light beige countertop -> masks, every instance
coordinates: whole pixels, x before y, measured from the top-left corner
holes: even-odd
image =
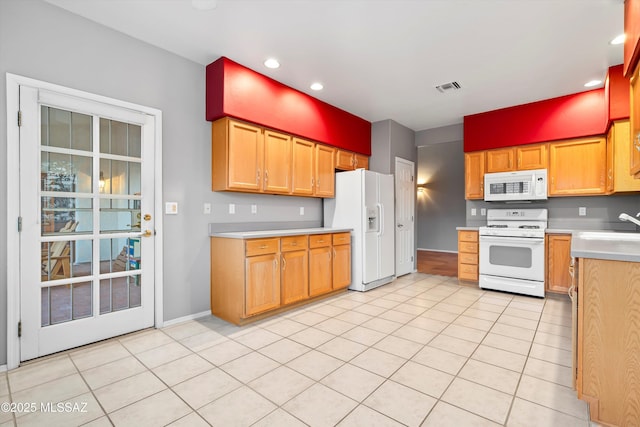
[[[456,230],[461,231],[478,231],[479,227],[472,227],[462,226],[460,227],[456,227]]]
[[[604,232],[590,231],[588,232],[575,232],[572,234],[571,247],[571,256],[578,258],[590,258],[621,261],[636,262],[640,262],[640,233],[628,232]]]
[[[276,237],[300,235],[313,234],[324,234],[344,232],[350,232],[352,229],[338,228],[330,228],[320,227],[318,228],[290,229],[278,230],[245,231],[231,232],[215,232],[209,233],[210,237],[216,237],[240,239],[246,239],[261,238]]]

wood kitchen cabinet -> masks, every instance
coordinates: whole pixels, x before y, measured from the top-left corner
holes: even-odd
[[[309,296],[316,296],[329,292],[333,289],[332,266],[332,239],[331,235],[321,234],[323,235],[309,235]]]
[[[638,180],[640,177],[640,61],[630,79],[630,114],[631,142],[630,147],[631,155],[631,172]]]
[[[500,149],[490,150],[486,150],[486,173],[503,172],[516,170],[515,151],[514,147]]]
[[[316,144],[315,149],[315,178],[314,195],[321,197],[334,197],[335,193],[335,159],[336,149],[332,147],[320,144]]]
[[[474,152],[465,153],[465,197],[467,200],[474,199],[484,199],[484,185],[485,163],[485,151],[478,151]]]
[[[548,234],[546,237],[546,252],[547,258],[545,288],[546,292],[567,294],[571,284],[570,268],[571,258],[571,240],[572,236],[569,234]]]
[[[287,194],[291,192],[292,154],[292,139],[289,135],[268,130],[264,130],[264,161],[263,184],[262,190],[268,193],[283,194]]]
[[[292,195],[312,196],[314,193],[315,151],[315,143],[299,138],[293,138],[292,145]]]
[[[368,157],[361,154],[356,153],[345,150],[338,149],[336,155],[336,163],[335,168],[339,170],[354,170],[360,168],[368,169]]]
[[[545,169],[548,167],[548,144],[534,144],[530,145],[516,146],[516,170],[522,170]]]
[[[579,398],[588,401],[591,421],[613,426],[640,426],[640,388],[638,382],[640,375],[640,336],[637,329],[640,324],[640,311],[638,307],[640,299],[640,263],[584,258],[580,258],[578,264],[577,343],[577,369],[576,386]]]
[[[554,142],[549,144],[549,196],[596,195],[606,193],[606,139],[602,137],[592,137],[571,140]]]
[[[478,282],[478,231],[468,230],[458,230],[458,279]]]
[[[350,235],[349,231],[344,233],[335,233],[332,237],[333,254],[332,275],[332,286],[334,290],[348,287],[351,283],[351,252]]]
[[[282,289],[281,298],[282,304],[285,305],[309,298],[309,278],[308,235],[284,237],[281,238],[281,291]]]
[[[636,180],[630,172],[629,166],[630,166],[631,145],[630,136],[630,124],[629,120],[621,120],[613,123],[607,135],[607,194],[635,191],[640,191],[640,180]]]

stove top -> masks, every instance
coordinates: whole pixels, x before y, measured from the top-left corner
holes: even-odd
[[[518,237],[523,237],[544,238],[544,231],[547,226],[547,209],[489,209],[487,212],[487,225],[479,228],[480,235],[489,236]]]

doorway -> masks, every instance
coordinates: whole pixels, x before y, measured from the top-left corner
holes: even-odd
[[[397,157],[395,159],[395,188],[396,200],[395,204],[396,230],[396,276],[401,276],[415,271],[415,261],[414,240],[415,224],[414,219],[415,203],[414,162]]]
[[[17,195],[16,206],[12,208],[17,214],[17,235],[8,242],[9,264],[17,265],[11,273],[18,279],[15,286],[10,280],[8,292],[9,315],[8,364],[10,369],[23,361],[152,326],[158,323],[161,276],[156,277],[161,247],[156,231],[160,225],[158,195],[162,183],[158,181],[160,150],[160,111],[8,74],[8,110],[18,110],[17,123],[9,125],[9,164],[15,159],[18,167],[8,171],[16,177]],[[16,335],[12,334],[12,319],[18,324]]]

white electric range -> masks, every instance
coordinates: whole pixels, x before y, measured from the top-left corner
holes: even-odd
[[[540,297],[544,297],[545,265],[545,248],[544,241],[547,224],[547,209],[487,209],[487,226],[479,227],[479,286],[484,289],[492,289]]]

